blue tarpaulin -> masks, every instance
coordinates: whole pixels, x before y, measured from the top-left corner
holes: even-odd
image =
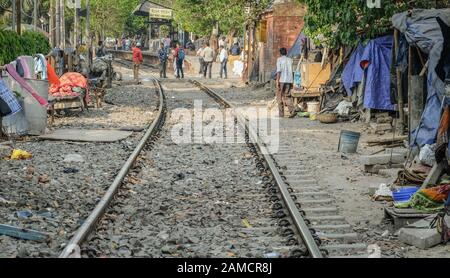
[[[354,52],[344,70],[342,78],[344,86],[348,94],[351,95],[352,89],[363,81],[364,71],[362,67],[362,63],[367,63],[366,84],[364,92],[364,108],[395,111],[395,106],[391,102],[390,89],[391,91],[390,71],[392,56],[393,36],[386,36],[372,40],[365,46],[359,45]]]
[[[343,83],[348,95],[351,96],[352,94],[352,88],[356,87],[363,79],[363,71],[360,65],[361,57],[364,52],[365,48],[360,44],[356,49],[351,56],[349,61],[344,69],[342,76]]]
[[[361,58],[361,62],[368,61],[366,88],[365,86],[364,104],[365,108],[385,110],[389,110],[394,111],[396,106],[391,103],[391,78],[390,73],[392,57],[393,36],[387,36],[379,38],[370,41],[366,48]]]
[[[411,142],[413,146],[417,145],[421,147],[427,144],[435,144],[443,106],[443,99],[445,92],[445,83],[438,75],[436,71],[444,48],[444,37],[440,26],[437,19],[439,18],[448,25],[450,24],[450,9],[443,9],[441,10],[414,10],[410,13],[406,12],[394,15],[392,20],[394,27],[398,29],[403,33],[410,44],[418,46],[421,50],[429,55],[428,88],[428,94],[427,101],[420,126],[412,132],[412,136],[415,140]]]
[[[307,37],[302,32],[297,38],[295,42],[291,48],[289,49],[288,54],[287,56],[291,58],[300,57],[304,46],[306,42]]]

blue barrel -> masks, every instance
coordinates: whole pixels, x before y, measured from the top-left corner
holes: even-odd
[[[356,153],[361,135],[360,133],[350,131],[343,130],[341,133],[339,145],[339,151],[343,153]]]

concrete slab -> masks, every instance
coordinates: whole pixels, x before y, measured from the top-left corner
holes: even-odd
[[[382,154],[367,156],[361,156],[360,160],[362,164],[367,165],[380,165],[392,163],[393,164],[397,164],[404,163],[407,157],[403,154],[393,153],[395,154]]]
[[[123,140],[132,135],[132,132],[128,131],[112,130],[93,130],[71,129],[60,129],[48,134],[39,136],[40,139],[47,140],[65,141],[86,142],[90,142],[109,143],[118,141]]]
[[[433,247],[441,243],[441,236],[437,230],[438,229],[430,229],[429,227],[433,217],[427,218],[414,223],[404,228],[400,229],[399,234],[399,240],[404,243],[410,245],[417,247],[417,248],[425,250]]]

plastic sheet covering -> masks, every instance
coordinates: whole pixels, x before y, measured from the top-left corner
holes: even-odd
[[[391,103],[390,88],[390,70],[392,57],[391,56],[393,41],[393,36],[385,36],[370,41],[366,46],[359,45],[352,55],[344,70],[342,77],[343,83],[348,95],[352,96],[352,89],[362,82],[364,74],[364,71],[361,64],[364,62],[368,64],[367,73],[366,85],[364,93],[364,108],[387,110],[395,110],[395,106]]]
[[[443,55],[444,49],[444,35],[438,20],[439,17],[446,25],[450,25],[450,9],[432,10],[422,10],[418,9],[412,11],[411,16],[408,16],[408,12],[400,13],[393,16],[392,21],[394,27],[404,34],[409,44],[418,46],[421,50],[429,55],[429,68],[427,80],[428,86],[428,95],[426,105],[421,123],[417,129],[412,132],[412,138],[417,139],[412,142],[412,146],[417,145],[421,147],[427,144],[431,145],[435,143],[439,126],[445,91],[445,82],[439,76],[437,72],[439,71],[438,66]],[[450,104],[448,100],[446,104]]]

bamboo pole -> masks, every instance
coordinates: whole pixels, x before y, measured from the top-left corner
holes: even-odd
[[[402,74],[400,68],[396,67],[397,87],[398,100],[399,118],[399,126],[401,127],[400,134],[403,134],[404,130],[405,117],[404,108],[403,95]],[[399,31],[395,28],[394,35],[394,44],[395,49],[394,53],[394,59],[398,59],[397,58],[399,54]]]

